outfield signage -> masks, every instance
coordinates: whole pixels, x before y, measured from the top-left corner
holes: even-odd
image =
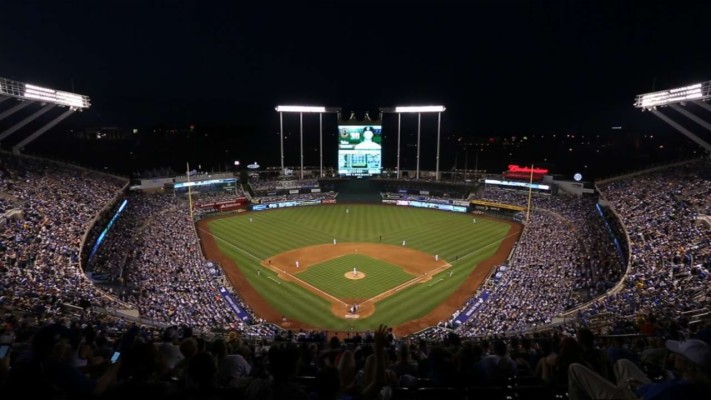
[[[216,179],[197,181],[185,182],[179,183],[175,183],[174,188],[177,189],[187,187],[204,186],[209,185],[220,184],[235,183],[237,180],[234,178],[229,178],[227,179]]]
[[[419,201],[410,201],[410,206],[414,207],[423,208],[429,208],[436,209],[438,205],[439,204]]]
[[[385,204],[394,204],[400,206],[406,206],[418,208],[424,208],[440,210],[447,211],[459,212],[463,213],[467,212],[467,206],[460,206],[449,204],[444,204],[427,202],[411,200],[381,200]]]
[[[285,208],[297,206],[297,202],[293,201],[284,201],[286,202],[268,203],[266,205],[268,209]]]
[[[460,206],[450,205],[437,204],[437,205],[436,209],[445,211],[449,211],[465,213],[468,209],[465,207]]]
[[[323,204],[332,202],[326,200],[303,200],[301,201],[287,201],[270,203],[262,204],[256,204],[252,205],[252,211],[259,211],[271,209],[285,208],[303,206],[307,206]],[[332,203],[336,203],[333,199]]]
[[[498,211],[499,210],[523,211],[526,208],[518,206],[492,202],[481,200],[472,200],[471,203],[472,206],[478,209]]]
[[[549,190],[552,188],[548,185],[534,183],[514,181],[500,180],[490,179],[486,179],[483,181],[487,184],[504,187],[521,188],[528,188],[540,190]]]
[[[195,209],[205,210],[222,211],[230,211],[247,205],[248,201],[246,198],[238,198],[230,200],[217,202],[202,203],[198,203],[195,205]]]

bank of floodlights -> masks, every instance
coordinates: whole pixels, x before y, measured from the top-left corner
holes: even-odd
[[[694,104],[700,107],[711,111],[711,106],[705,103],[711,96],[711,81],[708,81],[677,88],[637,95],[634,106],[644,111],[649,111],[654,115],[711,153],[711,145],[707,142],[657,109],[659,107],[669,107],[711,132],[711,125],[688,110],[688,107],[681,107],[687,104]]]
[[[27,145],[73,113],[90,107],[90,102],[88,96],[53,89],[0,77],[0,103],[13,98],[19,100],[18,103],[0,113],[1,120],[33,104],[42,105],[40,109],[0,133],[0,142],[57,106],[68,109],[12,147],[13,152],[18,153]]]
[[[637,95],[635,103],[635,107],[645,110],[650,110],[656,107],[663,106],[691,101],[700,101],[705,100],[711,97],[711,81],[699,83],[678,88]]]
[[[439,112],[443,112],[447,109],[443,106],[399,106],[395,108],[395,113],[418,113]]]
[[[319,106],[278,105],[275,109],[280,115],[280,143],[281,165],[281,173],[284,173],[285,165],[284,166],[283,127],[283,112],[294,113],[299,113],[300,117],[300,156],[301,160],[300,169],[300,179],[303,179],[304,171],[303,133],[303,113],[319,113],[319,124],[320,128],[319,135],[320,147],[319,151],[320,157],[320,177],[323,177],[323,158],[322,121],[322,117],[323,113],[336,113],[340,112],[340,108],[330,108]]]
[[[277,106],[276,109],[277,112],[289,112],[310,113],[326,113],[326,107],[314,106]]]
[[[7,96],[16,98],[22,100],[36,101],[68,107],[78,110],[88,108],[90,104],[88,96],[47,88],[27,83],[20,82],[4,78],[0,78],[0,96]]]
[[[440,137],[441,115],[446,109],[444,106],[438,105],[429,105],[427,106],[398,106],[390,108],[381,108],[381,112],[398,113],[398,134],[397,157],[397,178],[401,178],[400,163],[400,138],[401,116],[402,113],[415,113],[418,115],[417,134],[417,145],[416,168],[416,179],[419,179],[420,161],[421,113],[438,113],[437,137],[436,160],[436,166],[435,179],[439,181],[439,169]]]

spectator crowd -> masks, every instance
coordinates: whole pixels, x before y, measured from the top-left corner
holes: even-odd
[[[454,329],[436,329],[419,337],[397,338],[384,325],[374,332],[337,337],[315,332],[283,332],[259,322],[246,327],[220,296],[221,274],[204,259],[184,196],[125,193],[126,182],[112,176],[40,160],[3,154],[0,166],[0,306],[4,311],[0,343],[12,343],[11,351],[0,362],[0,394],[48,398],[122,398],[147,394],[159,398],[319,398],[423,398],[427,392],[437,398],[491,397],[548,398],[566,394],[573,398],[597,398],[591,387],[608,388],[610,393],[654,398],[703,398],[711,386],[711,352],[705,323],[686,319],[690,311],[708,309],[711,230],[696,217],[708,213],[711,190],[711,164],[706,160],[605,182],[597,187],[610,210],[601,210],[597,199],[560,196],[535,196],[529,220],[509,262],[491,285],[489,297],[466,322]],[[155,325],[136,326],[123,319],[92,312],[92,308],[121,309],[129,307]],[[87,247],[106,225],[96,217],[112,214],[125,199],[127,205],[94,254]],[[524,194],[486,188],[483,200],[524,206],[529,198]],[[567,312],[572,321],[536,334],[527,331],[550,324]],[[600,315],[609,317],[596,331],[584,328]],[[625,371],[637,372],[635,385],[627,385]],[[620,234],[629,248],[620,250]],[[110,362],[115,351],[121,353],[117,362]],[[86,275],[82,268],[82,251],[86,258]],[[608,219],[617,218],[621,231]]]

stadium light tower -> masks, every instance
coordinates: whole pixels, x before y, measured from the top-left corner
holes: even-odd
[[[682,107],[692,103],[711,111],[711,106],[703,102],[711,98],[711,81],[707,81],[678,88],[637,95],[634,106],[644,111],[649,111],[654,115],[711,153],[711,145],[687,129],[659,111],[657,107],[664,107],[668,106],[706,129],[711,131],[711,125]]]
[[[283,106],[279,105],[275,109],[280,115],[280,144],[281,166],[282,174],[285,167],[284,163],[283,130],[283,112],[299,113],[300,119],[300,157],[301,161],[300,168],[300,179],[303,179],[304,165],[303,140],[303,113],[319,113],[319,137],[320,147],[319,151],[320,155],[320,177],[323,177],[323,155],[322,146],[323,148],[322,131],[323,127],[322,120],[323,113],[328,113],[339,112],[341,108],[328,108],[320,106]]]
[[[706,100],[711,98],[711,81],[707,81],[678,88],[637,95],[635,103],[635,107],[650,110],[658,106],[663,106],[697,100]]]
[[[27,83],[20,82],[0,77],[0,103],[12,98],[18,99],[19,103],[0,114],[1,120],[32,104],[40,104],[42,108],[0,133],[0,142],[9,136],[56,106],[68,108],[68,110],[40,128],[15,145],[12,150],[17,153],[25,146],[66,118],[73,113],[90,107],[90,102],[88,96],[47,88]]]
[[[435,175],[437,182],[440,178],[439,173],[440,133],[441,119],[441,113],[447,109],[443,106],[439,105],[433,106],[398,106],[394,108],[388,108],[380,109],[384,112],[393,112],[398,114],[398,137],[397,160],[397,177],[399,180],[401,176],[400,167],[400,147],[401,125],[401,113],[417,113],[418,117],[417,138],[416,174],[416,179],[419,179],[420,163],[421,113],[432,113],[436,112],[438,114],[437,137],[436,160],[436,175]]]

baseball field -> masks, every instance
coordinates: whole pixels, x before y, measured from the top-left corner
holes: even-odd
[[[472,215],[403,207],[374,205],[324,205],[244,213],[198,221],[197,228],[206,257],[220,264],[233,285],[258,316],[287,328],[323,329],[333,331],[372,330],[382,323],[396,327],[396,333],[409,334],[447,318],[469,298],[494,266],[505,260],[520,234],[520,225],[507,221],[477,217],[475,222]]]

